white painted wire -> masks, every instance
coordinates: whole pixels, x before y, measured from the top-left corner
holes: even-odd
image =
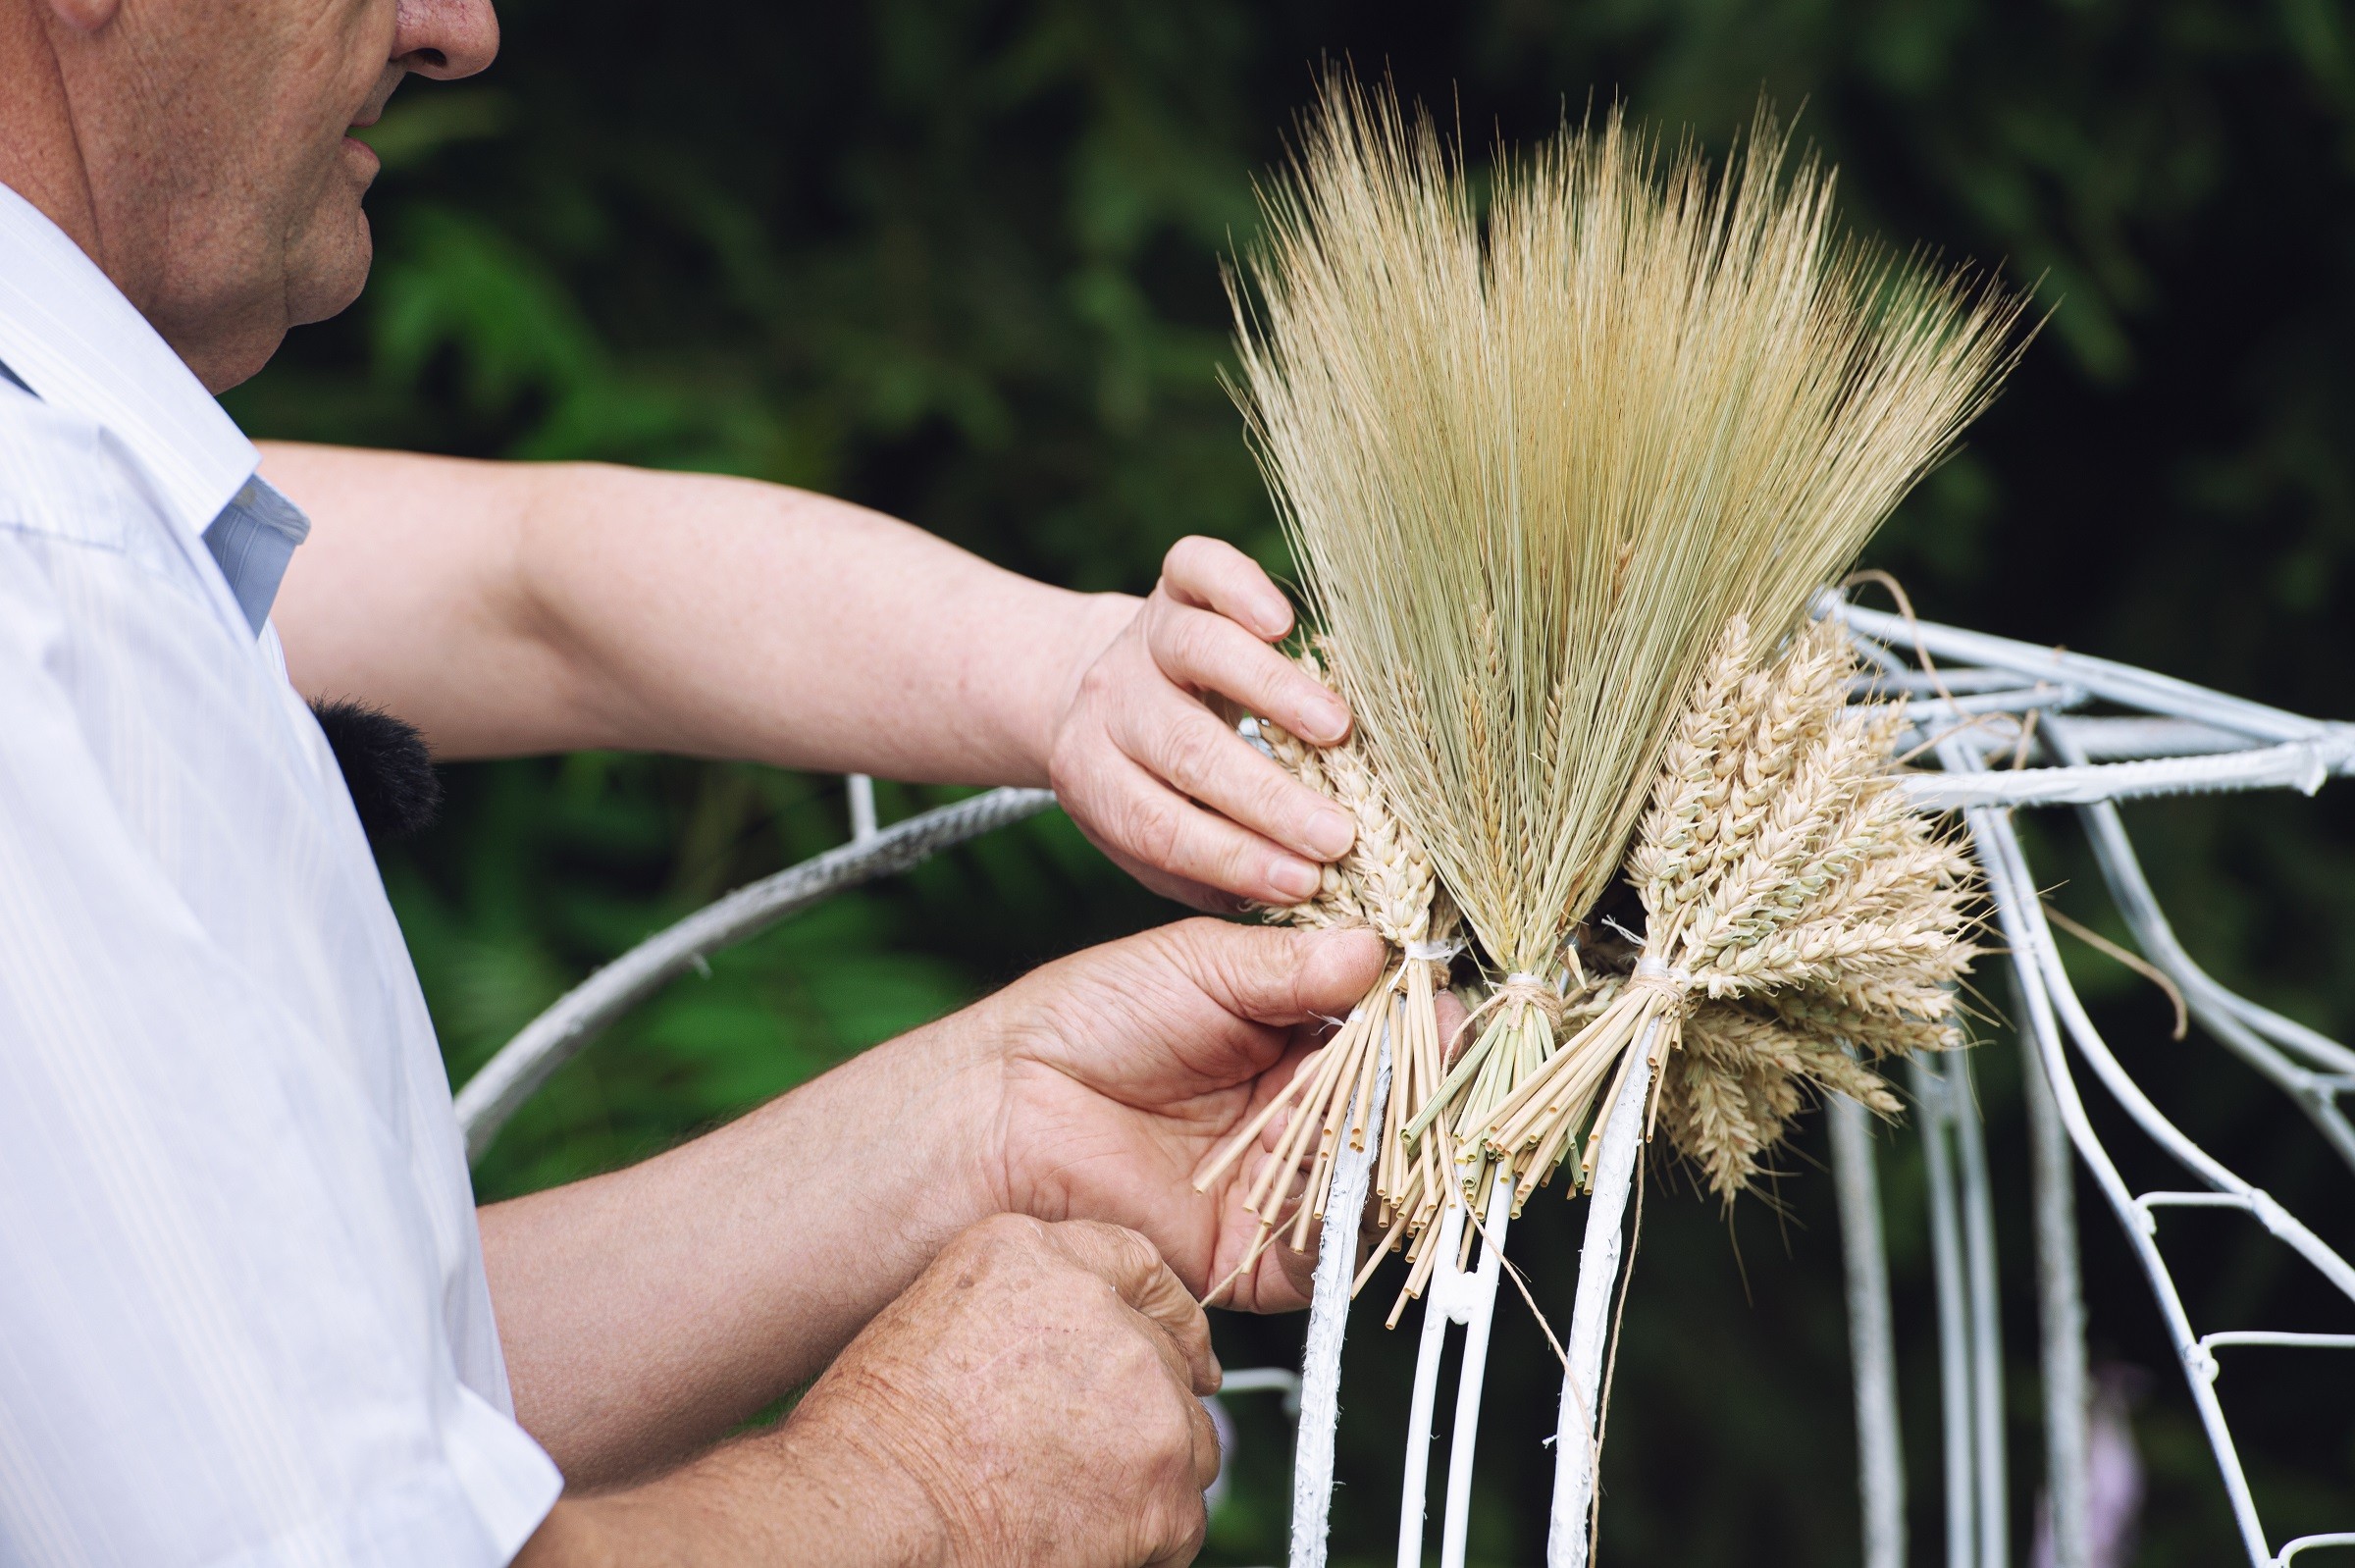
[[[1935,811],[1974,807],[2077,806],[2182,794],[2288,788],[2312,795],[2333,774],[2347,772],[2355,762],[2355,727],[2316,738],[2217,755],[2158,758],[2077,766],[2043,767],[1971,774],[1945,772],[1911,774],[1906,781],[1907,797],[1919,809]]]
[[[1947,1568],[1977,1568],[1979,1528],[1972,1394],[1974,1361],[1969,1310],[1970,1292],[1951,1125],[1953,1113],[1947,1077],[1931,1062],[1917,1057],[1909,1064],[1923,1141],[1940,1355],[1946,1554]]]
[[[2276,1564],[2334,1538],[2303,1539],[2271,1555],[2213,1385],[2217,1337],[2195,1340],[2155,1238],[2155,1211],[2166,1207],[2222,1206],[2249,1213],[2353,1296],[2355,1275],[2301,1225],[2201,1151],[2158,1114],[2094,1032],[2062,969],[2009,817],[1992,805],[2077,804],[2109,885],[2136,939],[2223,1043],[2290,1093],[2342,1155],[2355,1156],[2355,1138],[2339,1097],[2355,1087],[2355,1052],[2220,987],[2181,949],[2142,875],[2114,802],[2118,799],[2188,788],[2314,787],[2346,765],[2348,731],[2128,668],[1897,617],[1847,611],[1851,629],[1950,659],[1981,659],[2015,676],[2077,683],[2104,698],[2158,712],[2091,719],[2047,712],[2039,736],[2064,765],[1995,774],[1983,772],[1985,752],[2007,750],[1979,735],[1951,731],[1938,750],[1954,783],[1917,780],[1923,804],[1962,804],[1997,894],[1998,911],[2020,978],[2028,1047],[2031,1137],[2045,1145],[2073,1141],[2123,1222],[2174,1336],[2253,1565]],[[2048,1450],[2057,1564],[2083,1559],[2085,1520],[2082,1316],[2068,1188],[2040,1169],[2037,1197]],[[2220,1191],[2128,1194],[2092,1133],[2062,1062],[2059,1026],[2065,1023],[2100,1078],[2147,1135]],[[1941,673],[1875,677],[1910,689],[1991,690],[1982,672],[1964,665]],[[2094,767],[2095,756],[2172,754],[2141,767]],[[2222,729],[2247,738],[2226,757]],[[1884,649],[1864,646],[1883,668],[1897,662]],[[2057,1164],[2054,1148],[2039,1147],[2039,1167]]]
[[[1465,1278],[1456,1269],[1466,1212],[1459,1181],[1452,1184],[1441,1211],[1437,1259],[1425,1291],[1402,1477],[1397,1568],[1423,1568],[1430,1457],[1438,1382],[1447,1327],[1455,1301],[1457,1283]]]
[[[2184,681],[2098,657],[2019,642],[1848,604],[1828,590],[1816,601],[1816,614],[1836,616],[1861,637],[1909,654],[1918,651],[1938,659],[1955,660],[2040,681],[2078,687],[2094,697],[2148,713],[2192,720],[2269,743],[2319,739],[2339,726],[2209,690]]]
[[[1850,1096],[1833,1094],[1827,1104],[1833,1175],[1840,1210],[1857,1426],[1859,1500],[1863,1530],[1863,1568],[1904,1568],[1906,1555],[1904,1471],[1895,1366],[1894,1332],[1871,1113]]]
[[[1575,1293],[1555,1441],[1555,1474],[1548,1529],[1547,1568],[1587,1568],[1598,1477],[1604,1353],[1623,1254],[1626,1211],[1642,1147],[1653,1067],[1651,1059],[1660,1023],[1655,1018],[1638,1038],[1623,1086],[1606,1109],[1604,1130],[1594,1173]]]
[[[1467,1328],[1458,1379],[1456,1407],[1452,1427],[1441,1542],[1440,1568],[1464,1568],[1468,1545],[1469,1514],[1482,1395],[1505,1243],[1511,1217],[1513,1183],[1501,1168],[1493,1178],[1488,1209],[1481,1228],[1479,1260],[1473,1274],[1456,1276],[1450,1316]]]
[[[1343,1146],[1337,1157],[1320,1241],[1300,1381],[1289,1531],[1289,1568],[1324,1568],[1327,1553],[1343,1344],[1371,1171],[1378,1155],[1391,1078],[1391,1026],[1387,1020],[1382,1029],[1375,1084],[1365,1122],[1366,1147]]]
[[[2078,813],[2116,905],[2145,956],[2178,986],[2192,1015],[2224,1045],[2291,1096],[2349,1166],[2355,1168],[2355,1125],[2351,1125],[2339,1098],[2355,1088],[2355,1051],[2224,988],[2196,964],[2180,944],[2149,885],[2115,804],[2103,803],[2080,807]],[[2065,763],[2078,762],[2084,751],[2074,722],[2053,725],[2044,737]]]
[[[2044,1399],[2050,1568],[2096,1568],[2092,1560],[2091,1407],[2074,1195],[2074,1163],[2043,1063],[2032,1041],[2021,1037],[2023,1090],[2029,1129],[2039,1305],[2040,1358]]]
[[[1955,1053],[1945,1071],[1951,1126],[1959,1157],[1967,1286],[1971,1383],[1970,1404],[1979,1568],[2007,1568],[2009,1560],[2008,1468],[2003,1401],[2003,1370],[1992,1200],[1983,1130],[1967,1053]]]
[[[870,775],[856,773],[846,776],[846,792],[853,845],[862,845],[874,838],[878,832],[874,781]]]
[[[617,1018],[704,959],[839,892],[909,868],[941,850],[1037,813],[1055,804],[1051,790],[997,789],[920,814],[739,889],[634,947],[581,982],[507,1043],[459,1092],[454,1105],[471,1160],[478,1160],[513,1113],[554,1072]]]
[[[2212,1350],[2195,1332],[2157,1241],[2157,1212],[2170,1207],[2219,1207],[2249,1214],[2355,1301],[2355,1270],[2271,1198],[2200,1149],[2148,1101],[2091,1023],[2059,958],[2015,833],[2006,814],[1982,809],[1966,812],[2026,1006],[2027,1021],[2069,1138],[2118,1217],[2153,1289],[2219,1466],[2247,1557],[2254,1568],[2273,1568],[2323,1540],[2290,1542],[2278,1556],[2272,1552],[2215,1386],[2219,1369]],[[2063,1028],[2097,1077],[2142,1132],[2208,1187],[2200,1191],[2132,1193],[2090,1125],[2063,1052]],[[1974,758],[1956,757],[1956,765],[1975,765]]]

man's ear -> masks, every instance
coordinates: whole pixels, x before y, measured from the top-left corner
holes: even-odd
[[[94,33],[103,29],[113,21],[120,8],[120,0],[48,0],[51,10],[69,27],[84,33]]]

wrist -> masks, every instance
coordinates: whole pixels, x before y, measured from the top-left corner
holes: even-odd
[[[924,1476],[926,1447],[891,1441],[891,1422],[867,1407],[877,1399],[877,1389],[829,1387],[818,1391],[774,1434],[758,1441],[770,1452],[763,1457],[790,1478],[796,1517],[759,1560],[767,1562],[811,1560],[881,1568],[945,1568],[957,1555],[940,1477]],[[946,1475],[967,1457],[957,1442],[931,1444],[930,1468]],[[811,1551],[812,1541],[830,1549]],[[903,1425],[908,1412],[893,1410]]]
[[[925,1098],[933,1110],[899,1146],[912,1164],[902,1165],[909,1203],[921,1206],[907,1218],[930,1239],[922,1255],[926,1266],[941,1245],[977,1222],[1012,1210],[1007,1173],[1007,1043],[1012,1020],[1000,991],[892,1044],[905,1051],[910,1071],[926,1078]]]
[[[863,1111],[878,1112],[864,1127],[844,1189],[876,1232],[896,1239],[906,1252],[894,1274],[893,1294],[929,1264],[942,1245],[970,1226],[1005,1209],[1003,1143],[1004,1102],[1004,1009],[993,995],[872,1050],[859,1064],[877,1075],[861,1099]]]
[[[517,1568],[751,1568],[775,1562],[813,1561],[848,1568],[929,1568],[948,1563],[950,1531],[929,1490],[890,1454],[840,1422],[806,1423],[797,1416],[772,1432],[730,1444],[654,1482],[601,1495],[562,1498],[517,1559]]]
[[[1143,601],[1133,595],[1111,593],[1071,594],[1072,610],[1059,635],[1043,644],[1037,676],[1028,683],[1032,699],[1029,715],[1022,727],[1029,783],[1042,787],[1049,782],[1050,764],[1057,736],[1089,671],[1141,609]]]

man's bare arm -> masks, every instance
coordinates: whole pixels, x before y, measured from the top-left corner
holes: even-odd
[[[1352,840],[1348,818],[1246,746],[1199,699],[1218,693],[1319,742],[1346,733],[1347,707],[1271,648],[1292,625],[1288,604],[1258,567],[1226,544],[1181,541],[1151,599],[1069,593],[1019,577],[886,516],[803,492],[743,480],[575,464],[502,464],[313,446],[273,445],[264,470],[314,517],[314,538],[296,554],[275,611],[295,682],[308,696],[368,700],[417,724],[444,757],[487,757],[597,747],[662,751],[932,782],[1053,785],[1083,831],[1154,887],[1203,907],[1230,907],[1235,898],[1290,903],[1316,887],[1316,861],[1339,856]]]
[[[520,1420],[577,1487],[625,1480],[686,1457],[811,1378],[956,1235],[999,1207],[983,1151],[990,1130],[979,1113],[1001,1096],[984,1008],[963,1012],[874,1049],[727,1126],[639,1166],[480,1210],[486,1264]]]
[[[1278,1089],[1306,1046],[1295,1026],[1344,1011],[1378,975],[1382,948],[1368,933],[1257,929],[1196,919],[1072,956],[945,1019],[876,1048],[722,1129],[634,1168],[482,1210],[485,1260],[520,1420],[577,1486],[625,1481],[690,1454],[814,1375],[962,1229],[992,1213],[1114,1223],[1142,1232],[1197,1297],[1226,1281],[1229,1301],[1284,1311],[1304,1302],[1311,1261],[1282,1248],[1254,1252],[1259,1219],[1240,1205],[1281,1128],[1205,1193],[1190,1182],[1221,1143]]]
[[[311,695],[360,694],[420,725],[440,755],[462,758],[602,748],[666,751],[939,782],[1043,782],[1052,719],[1086,658],[1134,614],[1134,600],[1070,594],[1002,570],[895,519],[806,492],[735,479],[580,464],[491,463],[353,449],[271,444],[263,471],[314,516],[314,536],[296,554],[275,613],[296,684]]]

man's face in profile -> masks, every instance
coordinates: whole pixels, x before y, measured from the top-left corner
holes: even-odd
[[[488,0],[123,0],[111,21],[91,33],[61,38],[60,58],[88,167],[107,269],[216,391],[258,371],[288,327],[334,315],[355,299],[367,276],[373,246],[361,200],[379,168],[374,154],[348,133],[375,121],[404,75],[464,76],[483,68],[497,48],[497,26]]]

